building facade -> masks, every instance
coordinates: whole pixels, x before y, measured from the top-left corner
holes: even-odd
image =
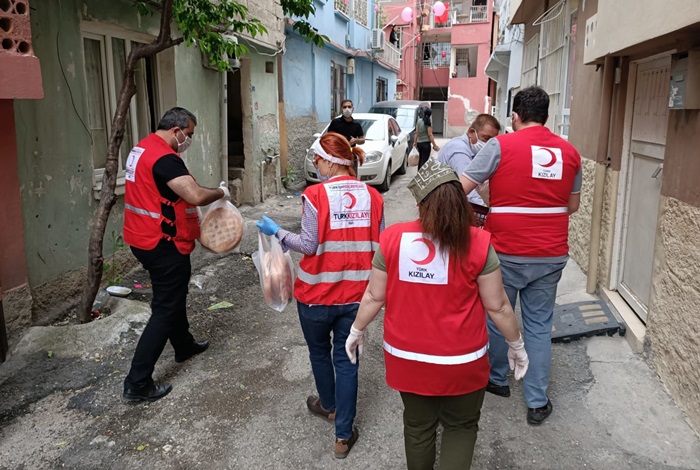
[[[379,5],[373,0],[329,0],[314,2],[316,13],[308,19],[309,23],[329,39],[322,48],[307,42],[292,29],[293,18],[289,20],[286,32],[285,51],[282,62],[283,77],[284,112],[286,119],[289,173],[297,175],[298,181],[303,181],[303,164],[307,149],[314,140],[313,134],[321,130],[332,119],[340,114],[340,102],[346,98],[353,100],[355,112],[367,112],[375,102],[394,99],[396,92],[396,78],[399,67],[399,51],[385,39]]]
[[[697,155],[700,138],[700,10],[694,0],[677,1],[672,9],[652,0],[565,0],[559,1],[511,0],[510,24],[525,24],[521,87],[538,82],[552,97],[549,126],[577,147],[583,158],[584,179],[580,211],[572,217],[570,228],[571,255],[587,273],[589,291],[598,291],[611,303],[627,324],[627,338],[635,350],[645,354],[677,403],[684,409],[691,425],[700,431],[700,372],[695,365],[700,359],[700,344],[697,339],[700,317],[694,307],[700,300],[700,194],[697,189],[700,165]]]
[[[159,33],[159,15],[140,16],[129,0],[106,2],[98,0],[32,0],[31,41],[28,46],[41,64],[44,99],[32,100],[17,99],[12,106],[2,99],[3,124],[12,110],[14,118],[6,123],[16,141],[16,160],[10,161],[2,151],[4,177],[17,174],[17,180],[1,186],[3,201],[11,201],[12,212],[0,232],[11,251],[3,250],[1,271],[11,273],[1,282],[9,291],[2,302],[11,332],[30,324],[47,322],[73,305],[82,291],[92,217],[98,202],[112,122],[127,56],[134,44],[152,42]],[[131,104],[121,151],[116,193],[121,196],[124,190],[124,161],[131,147],[154,129],[165,110],[178,105],[190,110],[199,118],[194,142],[183,158],[200,185],[214,187],[228,179],[236,203],[255,203],[280,190],[280,154],[277,65],[275,56],[281,54],[284,38],[282,9],[278,2],[250,2],[248,14],[261,19],[269,33],[253,38],[238,34],[235,39],[249,46],[251,53],[237,62],[233,73],[214,72],[198,48],[181,45],[141,61],[136,72],[137,93]],[[118,250],[123,220],[123,198],[119,196],[105,234],[105,257]],[[1,94],[6,92],[5,81],[30,84],[36,82],[22,77],[22,72],[38,73],[38,65],[5,67],[0,63]],[[26,0],[9,0],[0,6],[12,5],[12,15],[0,14],[2,33]],[[17,94],[15,98],[39,98],[34,87],[29,97]],[[17,55],[21,41],[17,41],[11,53]]]
[[[493,2],[486,0],[466,0],[445,3],[446,11],[437,17],[431,3],[418,4],[416,19],[419,25],[421,33],[419,68],[420,99],[433,102],[446,102],[445,110],[442,116],[434,112],[433,117],[433,128],[447,137],[453,137],[466,131],[470,122],[480,113],[493,113],[489,87],[489,78],[485,73],[485,68],[491,54],[493,11]]]

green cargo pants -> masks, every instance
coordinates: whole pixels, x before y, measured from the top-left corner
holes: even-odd
[[[408,470],[433,470],[436,457],[436,431],[439,423],[443,426],[440,454],[440,470],[468,470],[471,466],[477,435],[481,409],[485,393],[485,388],[465,395],[453,396],[425,396],[401,392],[401,396],[404,404],[404,438]]]

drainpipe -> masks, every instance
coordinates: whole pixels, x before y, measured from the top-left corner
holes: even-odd
[[[594,189],[592,206],[590,242],[587,276],[587,293],[596,293],[600,250],[605,176],[609,160],[608,156],[614,80],[614,58],[606,55],[604,63],[602,99],[598,133],[599,137],[596,155],[596,164],[594,180]]]
[[[220,155],[221,177],[221,181],[225,181],[228,186],[229,181],[228,168],[228,118],[227,95],[227,76],[228,72],[222,72],[220,75],[220,91],[221,95],[220,104]]]

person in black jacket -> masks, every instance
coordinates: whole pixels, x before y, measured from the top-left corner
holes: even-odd
[[[398,29],[397,25],[393,24],[394,25],[391,25],[390,37],[389,39],[390,43],[394,45],[395,47],[399,47],[398,30]]]
[[[352,116],[354,109],[352,101],[348,99],[341,101],[342,116],[332,120],[328,128],[327,132],[334,132],[343,135],[348,141],[352,147],[363,144],[365,140],[364,132],[359,122],[354,120]]]

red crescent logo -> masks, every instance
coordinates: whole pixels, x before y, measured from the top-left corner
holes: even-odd
[[[355,197],[352,193],[348,192],[346,192],[343,194],[343,198],[344,200],[347,195],[350,200],[350,204],[345,206],[343,206],[347,209],[351,209],[355,206],[356,202],[356,198]]]
[[[418,238],[413,241],[413,243],[417,242],[421,242],[425,244],[428,250],[428,255],[422,260],[418,260],[410,259],[418,265],[425,265],[431,263],[434,259],[436,255],[436,249],[434,244],[429,240],[425,238]]]
[[[542,147],[537,150],[543,150],[547,152],[551,155],[551,158],[549,162],[542,164],[540,162],[539,166],[547,168],[552,166],[557,162],[557,158],[555,153],[551,150],[547,148],[542,148]]]

